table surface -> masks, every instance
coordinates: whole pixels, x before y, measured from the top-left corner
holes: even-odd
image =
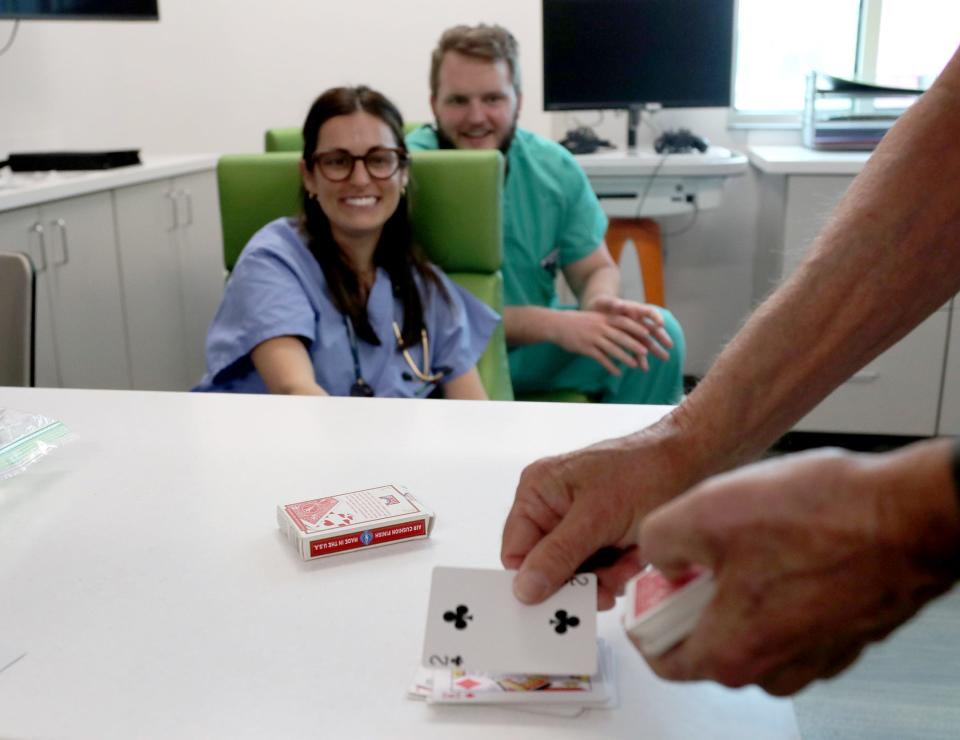
[[[498,567],[500,530],[522,467],[533,459],[637,429],[657,419],[667,407],[331,398],[321,399],[137,392],[0,388],[0,406],[40,413],[65,421],[77,438],[21,475],[0,483],[0,658],[26,654],[0,674],[0,736],[93,738],[334,736],[437,738],[523,737],[798,738],[792,704],[752,689],[732,691],[708,683],[670,684],[656,679],[623,636],[616,611],[601,614],[597,629],[615,652],[621,707],[571,719],[530,714],[496,707],[434,707],[406,699],[405,692],[420,656],[431,570],[436,565]],[[275,505],[385,483],[404,483],[438,514],[432,538],[302,563],[276,529]]]
[[[760,145],[748,147],[749,162],[763,173],[781,175],[857,175],[873,153],[869,151],[820,151],[797,145],[783,146]]]
[[[695,151],[684,153],[658,153],[653,150],[614,150],[574,156],[589,177],[607,176],[620,177],[646,177],[655,174],[659,177],[677,176],[692,177],[725,177],[743,175],[748,169],[748,158],[741,153],[722,147],[711,146],[704,152]]]

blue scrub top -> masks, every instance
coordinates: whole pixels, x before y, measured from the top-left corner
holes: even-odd
[[[249,356],[254,347],[268,339],[281,336],[303,337],[314,367],[316,380],[332,396],[347,396],[355,380],[355,369],[344,317],[333,305],[322,270],[308,248],[295,219],[284,218],[271,222],[254,235],[244,249],[227,284],[224,297],[208,333],[206,345],[207,373],[194,391],[268,393]],[[423,303],[424,323],[428,334],[431,370],[445,369],[444,382],[455,378],[475,366],[499,320],[497,313],[435,269],[449,296],[449,303],[434,284],[415,275]],[[417,379],[398,348],[391,322],[403,325],[402,304],[394,296],[388,272],[379,267],[367,304],[368,318],[381,344],[377,346],[357,339],[361,375],[379,397],[422,397],[430,394],[436,386]],[[423,369],[423,345],[408,349],[418,369]]]

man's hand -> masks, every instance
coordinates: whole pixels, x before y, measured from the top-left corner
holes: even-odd
[[[644,371],[649,369],[647,355],[651,353],[663,360],[669,359],[668,350],[674,345],[663,327],[663,319],[656,307],[624,300],[610,296],[602,296],[593,300],[586,310],[572,311],[557,311],[555,317],[557,324],[554,334],[554,342],[569,352],[576,353],[593,358],[612,374],[618,376],[622,374],[613,361],[619,361],[631,368],[641,367]]]
[[[955,578],[960,522],[943,441],[886,456],[854,455],[829,449],[756,464],[710,479],[647,517],[641,527],[640,554],[671,577],[693,562],[713,569],[718,589],[693,632],[683,643],[659,658],[647,658],[657,675],[674,680],[712,679],[733,687],[754,683],[775,695],[791,694],[815,679],[832,676],[851,664],[868,643],[882,638],[913,614],[929,599],[949,588]]]
[[[552,594],[589,559],[593,560],[598,579],[598,607],[609,609],[627,581],[641,568],[634,545],[638,520],[669,497],[684,489],[677,472],[687,469],[669,449],[665,434],[655,427],[631,436],[600,443],[572,453],[540,460],[527,467],[521,475],[514,503],[505,524],[500,558],[507,569],[520,569],[513,589],[518,598],[527,603],[538,603]],[[597,566],[597,554],[605,561]]]
[[[585,310],[600,312],[608,316],[621,316],[630,319],[633,323],[642,326],[646,333],[641,337],[642,331],[636,335],[653,354],[663,360],[668,358],[668,349],[672,348],[673,343],[665,329],[662,315],[656,306],[624,299],[611,295],[599,295],[591,300],[584,306]]]

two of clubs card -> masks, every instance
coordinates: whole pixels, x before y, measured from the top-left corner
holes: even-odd
[[[544,711],[570,715],[587,706],[609,706],[613,699],[612,658],[608,649],[597,641],[596,575],[578,573],[554,595],[539,605],[526,605],[518,601],[511,590],[515,572],[495,569],[436,567],[433,572],[421,666],[409,695],[436,703],[536,704],[554,708]],[[564,703],[567,709],[555,708]]]

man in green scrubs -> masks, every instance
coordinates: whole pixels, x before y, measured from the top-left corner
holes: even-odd
[[[682,395],[683,335],[677,320],[665,309],[619,298],[619,271],[603,242],[608,222],[582,169],[564,147],[516,126],[522,101],[517,42],[502,26],[456,26],[444,32],[433,54],[430,79],[431,103],[437,125],[420,127],[406,137],[410,150],[448,148],[501,150],[505,155],[507,172],[504,193],[504,254],[505,310],[503,315],[513,386],[519,394],[544,391],[573,390],[597,396],[607,403],[676,403]],[[566,308],[559,306],[554,283],[559,268],[577,297],[578,307]]]

